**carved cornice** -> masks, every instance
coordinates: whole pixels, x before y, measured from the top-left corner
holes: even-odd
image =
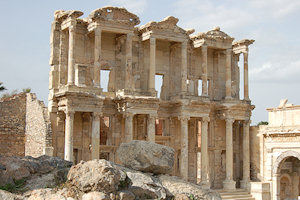
[[[75,10],[70,10],[66,11],[62,10],[57,10],[57,12],[56,10],[54,14],[54,18],[56,21],[60,21],[60,22],[65,20],[66,19],[70,17],[70,18],[74,18],[75,19],[83,15],[83,12]]]

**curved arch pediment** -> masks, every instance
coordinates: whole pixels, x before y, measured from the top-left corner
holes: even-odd
[[[104,21],[108,21],[126,24],[130,24],[130,25],[134,26],[140,23],[140,20],[138,16],[132,13],[131,13],[124,8],[115,7],[111,6],[105,6],[107,7],[100,8],[95,10],[91,12],[88,18],[89,20],[94,21],[100,20]]]
[[[272,173],[273,171],[273,175],[278,174],[280,169],[281,164],[288,158],[290,157],[294,157],[300,160],[300,153],[295,151],[289,150],[287,151],[286,151],[280,154],[277,158],[273,166]]]

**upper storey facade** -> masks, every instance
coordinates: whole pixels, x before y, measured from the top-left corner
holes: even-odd
[[[168,17],[159,22],[150,22],[137,28],[140,21],[138,17],[123,8],[105,7],[93,11],[87,18],[78,18],[84,14],[80,11],[56,11],[51,33],[51,54],[50,63],[51,67],[50,80],[50,103],[55,93],[73,91],[77,92],[82,91],[114,97],[121,92],[126,95],[145,96],[156,97],[155,84],[155,75],[163,76],[160,96],[160,100],[185,99],[207,99],[211,100],[240,99],[240,69],[238,65],[240,54],[244,56],[244,85],[244,100],[249,100],[248,85],[248,47],[254,40],[241,40],[233,43],[234,38],[221,31],[218,27],[205,33],[192,34],[195,30],[186,30],[177,26],[178,19],[174,17]],[[100,76],[102,70],[109,70],[109,78],[107,92],[102,92]]]

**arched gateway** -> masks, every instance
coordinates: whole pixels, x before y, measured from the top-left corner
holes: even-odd
[[[300,153],[299,153],[295,151],[285,151],[277,158],[273,166],[273,171],[272,169],[273,175],[273,194],[276,194],[272,197],[275,200],[294,199],[298,199],[298,196],[300,196],[299,190],[300,160]]]

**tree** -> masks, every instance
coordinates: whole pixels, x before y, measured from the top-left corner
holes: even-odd
[[[31,88],[24,88],[23,87],[22,92],[26,93],[30,93],[31,92]]]
[[[0,92],[6,90],[6,89],[2,84],[4,83],[0,82]]]
[[[260,125],[268,125],[268,122],[266,121],[261,121],[258,123],[258,127]]]

